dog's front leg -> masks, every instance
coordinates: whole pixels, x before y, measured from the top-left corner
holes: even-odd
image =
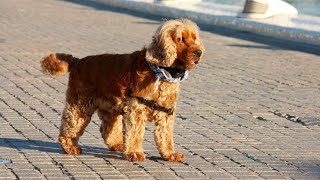
[[[158,150],[160,154],[165,160],[170,161],[176,162],[180,162],[184,159],[184,155],[181,153],[175,152],[174,148],[173,133],[174,115],[169,115],[167,114],[164,118],[160,120],[155,123],[154,135]]]
[[[131,100],[127,102],[127,106],[125,108],[125,114],[123,117],[123,124],[124,152],[124,158],[130,161],[141,161],[145,160],[145,155],[143,151],[142,144],[144,134],[145,130],[145,123],[146,115],[144,109],[144,105],[139,105],[135,99],[131,99]]]

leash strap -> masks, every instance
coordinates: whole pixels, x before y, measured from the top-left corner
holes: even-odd
[[[138,101],[138,102],[147,106],[154,110],[161,111],[166,113],[170,115],[174,114],[173,113],[173,109],[171,108],[166,108],[157,104],[153,101],[146,99],[142,97],[134,96],[131,95],[131,90],[130,88],[128,95],[129,95],[128,97],[136,98]]]
[[[142,97],[135,97],[140,103],[145,105],[155,110],[161,111],[166,113],[170,115],[174,114],[173,113],[173,109],[171,108],[166,108],[159,105],[150,100],[148,100]]]

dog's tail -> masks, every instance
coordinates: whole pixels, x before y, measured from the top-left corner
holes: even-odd
[[[53,53],[48,56],[44,58],[43,59],[40,63],[41,63],[42,71],[45,73],[47,73],[55,76],[59,76],[63,75],[68,72],[69,72],[72,67],[73,65],[74,67],[75,62],[79,60],[79,59],[72,56],[72,55],[60,53]]]

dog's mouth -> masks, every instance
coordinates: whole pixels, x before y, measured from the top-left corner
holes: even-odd
[[[176,61],[176,65],[177,69],[190,70],[192,69],[199,64],[199,60],[186,63],[185,61],[179,59]]]

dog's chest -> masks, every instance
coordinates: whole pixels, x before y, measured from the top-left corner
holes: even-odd
[[[150,102],[147,103],[138,101],[138,109],[142,108],[146,116],[146,120],[150,122],[156,122],[168,116],[175,114],[176,106],[176,102],[178,97],[179,83],[171,83],[160,81],[157,87],[154,87],[154,90],[144,97],[144,98]]]
[[[162,81],[160,81],[155,89],[154,94],[155,98],[159,99],[163,99],[170,100],[168,99],[172,98],[176,97],[179,89],[179,83],[173,83]]]
[[[158,86],[154,88],[154,90],[150,98],[159,105],[168,108],[170,108],[175,105],[176,100],[177,102],[179,87],[179,83],[172,83],[161,81],[158,84]]]

